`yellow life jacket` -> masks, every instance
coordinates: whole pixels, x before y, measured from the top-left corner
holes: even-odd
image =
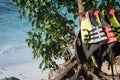
[[[82,42],[86,44],[97,43],[99,42],[107,39],[107,37],[106,37],[104,32],[102,28],[98,25],[91,24],[90,17],[88,12],[86,12],[85,16],[81,18],[81,32]]]

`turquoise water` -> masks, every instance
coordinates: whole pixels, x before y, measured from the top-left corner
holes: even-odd
[[[10,43],[24,42],[25,39],[27,35],[26,33],[30,28],[30,24],[27,19],[23,18],[25,19],[21,20],[18,18],[19,16],[18,12],[17,14],[17,9],[13,6],[12,5],[9,1],[10,0],[0,0],[0,46],[1,44],[3,45]]]
[[[31,61],[32,59],[32,55],[31,51],[32,51],[31,49],[27,47],[27,43],[25,41],[26,37],[27,39],[27,34],[26,32],[30,30],[30,25],[31,27],[30,23],[29,23],[27,18],[21,19],[23,20],[19,19],[19,14],[17,13],[17,9],[11,4],[9,0],[0,0],[0,66],[4,66],[9,65],[16,63],[24,62],[27,61]]]

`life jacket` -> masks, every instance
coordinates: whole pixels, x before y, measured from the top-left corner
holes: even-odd
[[[116,27],[120,27],[120,24],[117,19],[115,15],[115,10],[112,10],[112,8],[109,12],[109,14],[110,22],[112,26],[118,28]]]
[[[105,35],[104,31],[103,30],[99,25],[95,24],[93,26],[93,23],[92,25],[89,17],[89,13],[87,11],[85,15],[82,19],[81,17],[81,34],[83,43],[88,44],[97,43],[101,41],[108,39],[107,38]]]
[[[111,27],[99,13],[99,11],[94,11],[96,12],[93,12],[94,17],[99,25],[103,26],[103,28],[105,32],[108,39],[106,40],[105,44],[101,47],[101,51],[102,57],[103,59],[107,54],[107,53],[111,52],[110,51],[114,46],[117,41],[117,39],[115,35],[112,31],[112,28]]]
[[[95,60],[93,61],[96,61],[93,55],[92,54],[94,51],[95,53],[96,49],[97,51],[100,46],[98,46],[102,44],[102,43],[101,41],[99,45],[98,43],[96,44],[91,44],[93,45],[88,44],[84,44],[82,41],[81,36],[81,31],[80,33],[81,30],[80,29],[75,32],[76,36],[75,41],[75,53],[78,63],[83,64],[87,62],[88,62],[88,57],[89,59],[88,55],[89,57],[91,53],[92,57],[91,58]],[[92,63],[97,65],[96,62],[94,62]],[[89,48],[90,45],[90,50]]]
[[[80,26],[81,30],[80,29],[81,32],[81,36],[83,49],[87,60],[90,56],[91,55],[97,50],[98,50],[101,45],[107,40],[107,37],[106,37],[104,32],[102,28],[103,27],[101,27],[97,24],[92,24],[90,18],[89,14],[90,13],[86,12],[84,17],[83,15],[81,18],[81,28]],[[95,19],[91,19],[93,20]],[[92,21],[94,22],[96,21]]]
[[[117,38],[118,42],[120,42],[120,24],[115,15],[115,10],[112,10],[112,8],[109,12],[109,17],[110,23],[112,27],[112,29],[114,32]]]

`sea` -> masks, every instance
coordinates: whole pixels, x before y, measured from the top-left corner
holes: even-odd
[[[24,41],[26,40],[28,36],[27,33],[31,28],[31,24],[28,20],[28,17],[26,17],[22,19],[19,18],[20,14],[17,11],[17,7],[13,6],[13,4],[9,1],[11,0],[0,0],[0,66],[6,66],[15,65],[13,64],[28,62],[33,61],[32,54],[32,49],[28,47],[26,42]]]

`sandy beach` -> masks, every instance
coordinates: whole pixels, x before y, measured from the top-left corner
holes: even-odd
[[[50,70],[47,70],[43,72],[41,71],[43,70],[39,69],[39,63],[40,63],[42,58],[37,59],[33,59],[32,54],[32,49],[28,48],[27,45],[23,44],[19,45],[15,45],[4,47],[0,47],[0,79],[4,79],[6,77],[15,77],[20,79],[21,80],[47,80],[48,75],[49,71]]]
[[[32,49],[28,48],[27,45],[22,44],[20,45],[13,45],[9,47],[5,48],[7,47],[1,47],[0,50],[1,48],[0,55],[0,79],[4,79],[5,77],[9,78],[7,77],[15,77],[21,80],[48,80],[48,77],[50,70],[48,70],[42,71],[39,67],[39,65],[42,59],[41,57],[37,59],[33,59],[32,54]],[[59,64],[61,64],[65,61],[61,60],[57,60],[56,62]]]
[[[0,66],[0,79],[2,79],[6,77],[12,77],[13,76],[20,79],[21,80],[47,80],[48,75],[49,71],[50,70],[46,70],[43,72],[38,68],[39,66],[39,62],[37,61],[32,61],[34,62],[29,62],[17,64],[18,65],[4,67]]]

